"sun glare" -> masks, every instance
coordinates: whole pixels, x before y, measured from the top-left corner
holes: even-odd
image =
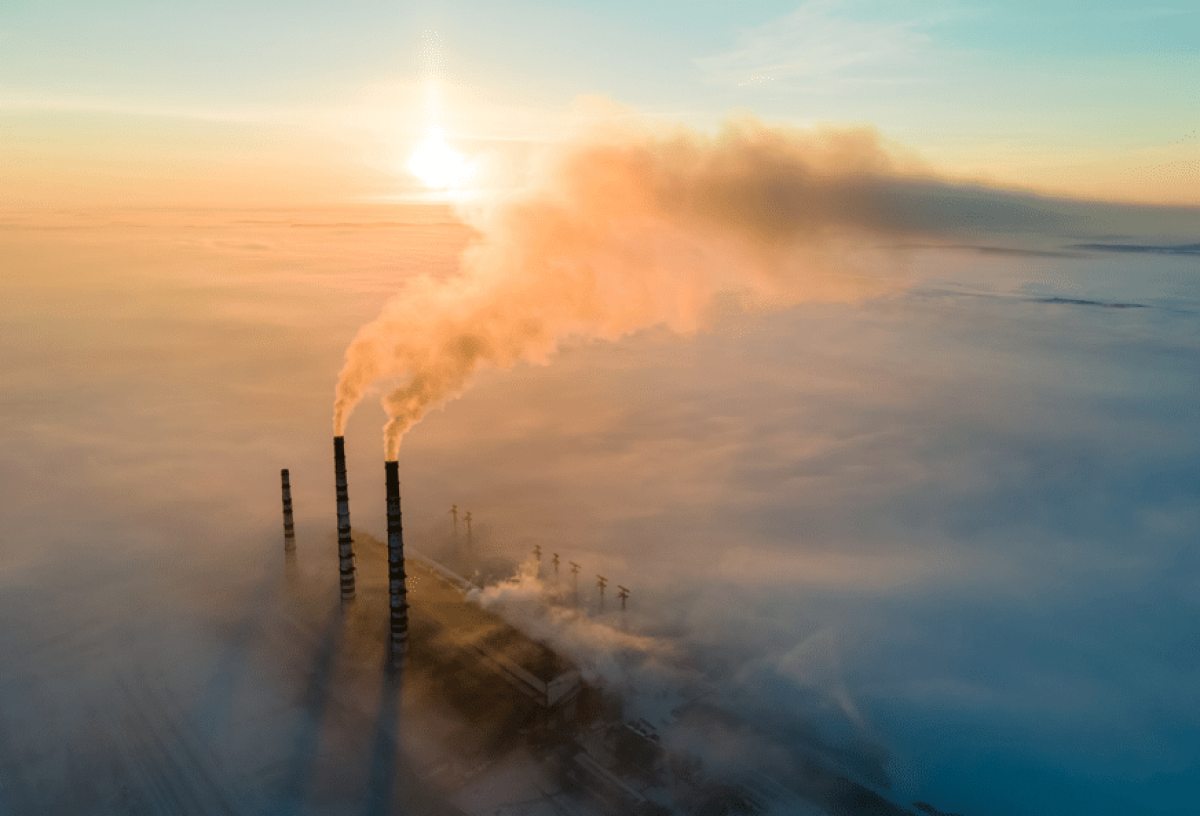
[[[432,128],[428,135],[411,156],[407,164],[407,168],[431,188],[442,189],[452,186],[461,181],[467,171],[467,166],[462,155],[449,147],[438,130]]]

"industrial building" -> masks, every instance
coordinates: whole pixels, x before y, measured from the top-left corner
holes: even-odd
[[[388,544],[350,527],[344,445],[335,441],[338,511],[337,560],[348,651],[364,666],[385,665],[384,697],[394,691],[396,761],[406,752],[417,770],[419,784],[437,786],[447,800],[435,812],[469,816],[710,816],[786,814],[796,816],[914,816],[914,811],[895,802],[878,773],[859,767],[817,740],[800,746],[767,734],[752,734],[751,724],[710,701],[684,700],[659,722],[625,718],[620,693],[586,681],[581,667],[472,599],[480,588],[438,561],[404,546],[396,462],[387,462]],[[768,768],[748,756],[714,765],[703,757],[709,744],[738,743],[750,736],[776,757]],[[285,548],[289,558],[297,557],[290,523]],[[285,523],[291,520],[290,494],[284,481]],[[323,583],[331,590],[332,567]]]

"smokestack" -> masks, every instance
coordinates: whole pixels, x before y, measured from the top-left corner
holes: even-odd
[[[291,496],[289,470],[285,468],[281,470],[283,513],[285,544],[285,551],[295,550],[295,542],[292,501]]]
[[[398,461],[385,461],[389,580],[390,630],[390,650],[392,666],[398,668],[403,665],[407,644],[408,629],[406,587],[406,577],[404,569],[403,541],[398,466]]]
[[[353,546],[348,505],[348,490],[343,436],[334,436],[334,443],[338,531],[338,547],[341,593],[343,601],[355,598],[355,581],[353,559]]]
[[[472,554],[472,517],[469,511],[465,515],[465,519],[467,527],[466,544],[466,555],[469,560]]]

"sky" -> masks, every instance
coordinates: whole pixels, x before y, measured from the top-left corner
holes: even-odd
[[[945,173],[1056,193],[1155,202],[1194,203],[1200,159],[1191,90],[1200,74],[1193,30],[1196,12],[1185,4],[1133,8],[1125,3],[1013,3],[711,2],[426,4],[366,3],[348,15],[340,5],[325,3],[10,3],[0,13],[0,117],[6,136],[5,186],[14,202],[166,202],[314,198],[326,202],[392,194],[412,184],[403,162],[427,126],[422,36],[434,31],[442,57],[436,70],[444,99],[441,126],[466,150],[499,140],[535,141],[559,136],[576,121],[580,97],[604,97],[638,116],[710,130],[729,115],[747,111],[770,123],[800,125],[824,122],[871,124]]]
[[[354,525],[383,538],[382,425],[416,415],[400,445],[408,542],[433,551],[447,536],[450,504],[473,511],[483,552],[514,561],[541,545],[635,590],[631,621],[652,646],[682,654],[728,706],[765,728],[780,711],[801,712],[824,737],[877,748],[898,802],[922,800],[963,816],[1190,815],[1200,771],[1198,495],[1200,156],[1194,98],[1200,65],[1192,8],[1081,4],[660,3],[390,4],[27,2],[0,7],[0,271],[0,620],[0,719],[0,793],[43,813],[122,812],[120,769],[133,767],[144,790],[202,743],[229,797],[250,813],[291,799],[309,761],[337,776],[339,744],[309,735],[290,642],[279,633],[279,468],[291,468],[302,567],[333,585],[333,494],[328,453],[336,387],[366,371],[345,423]],[[647,712],[664,678],[627,668],[610,650],[614,622],[591,609],[590,618],[542,633]],[[405,165],[433,125],[475,171],[454,189],[430,190]],[[526,583],[491,586],[482,601],[531,625]],[[167,733],[191,735],[149,765],[138,750]],[[345,812],[337,793],[298,812]]]

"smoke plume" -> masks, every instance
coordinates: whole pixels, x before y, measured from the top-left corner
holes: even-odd
[[[719,296],[732,295],[748,308],[780,307],[811,300],[851,302],[898,288],[895,260],[877,248],[900,237],[935,234],[911,190],[940,186],[918,176],[912,162],[896,155],[871,129],[782,129],[743,120],[710,137],[683,129],[669,133],[607,131],[552,150],[523,190],[462,207],[460,217],[477,232],[462,254],[459,274],[447,280],[413,279],[351,343],[336,391],[335,434],[342,434],[348,416],[372,381],[399,377],[401,384],[382,399],[390,420],[384,428],[387,458],[395,458],[401,436],[430,410],[463,393],[481,366],[508,368],[520,361],[544,363],[565,338],[614,339],[656,325],[687,334],[704,327]]]

